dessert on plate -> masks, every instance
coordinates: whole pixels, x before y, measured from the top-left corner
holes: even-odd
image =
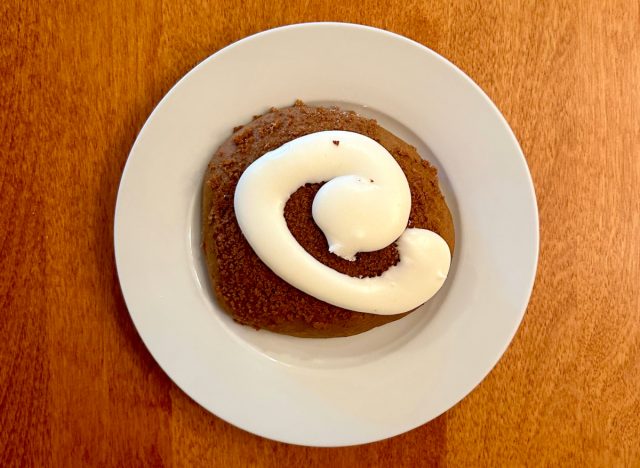
[[[451,214],[439,187],[436,169],[420,157],[415,148],[380,126],[376,121],[336,107],[313,107],[297,101],[293,106],[271,110],[239,128],[217,149],[208,166],[203,185],[202,223],[203,247],[213,290],[221,307],[238,323],[278,333],[303,337],[337,337],[354,335],[402,318],[428,300],[444,284],[455,243],[454,227]]]

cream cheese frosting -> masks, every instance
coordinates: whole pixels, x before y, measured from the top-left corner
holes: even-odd
[[[259,258],[278,276],[296,288],[320,300],[349,310],[384,315],[398,314],[412,310],[428,300],[440,289],[448,274],[451,258],[449,247],[439,235],[426,229],[407,228],[411,204],[411,193],[404,173],[391,154],[373,139],[357,133],[344,131],[323,131],[297,138],[260,157],[245,170],[237,184],[234,200],[235,214],[243,234]],[[330,252],[352,261],[357,253],[375,251],[396,242],[401,261],[379,276],[370,278],[355,278],[338,272],[318,261],[301,247],[288,229],[284,216],[285,203],[297,189],[305,184],[326,182],[317,193],[312,206],[313,219],[326,236]]]

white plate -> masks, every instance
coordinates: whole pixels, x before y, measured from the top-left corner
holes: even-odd
[[[120,184],[115,219],[115,250],[121,286],[132,318],[149,351],[174,382],[203,407],[240,428],[275,440],[314,446],[339,446],[366,443],[400,434],[435,418],[467,395],[488,373],[506,349],[522,319],[534,281],[538,251],[538,217],[534,191],[524,156],[506,121],[482,90],[450,62],[418,43],[383,30],[341,23],[311,23],[275,29],[242,40],[209,57],[180,80],[153,111],[133,146]],[[404,319],[354,337],[319,340],[291,338],[236,325],[218,308],[210,291],[200,246],[200,192],[203,172],[215,148],[230,135],[231,129],[270,107],[291,105],[297,97],[309,103],[337,103],[377,118],[381,124],[416,146],[423,157],[438,165],[443,190],[455,218],[456,248],[452,269],[445,287],[426,306]]]

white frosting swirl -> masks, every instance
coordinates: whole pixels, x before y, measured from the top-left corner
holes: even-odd
[[[448,245],[437,233],[423,229],[406,229],[411,205],[410,189],[403,171],[386,149],[372,139],[357,133],[341,131],[324,131],[300,137],[260,157],[245,170],[237,185],[234,201],[236,218],[245,237],[261,260],[278,276],[300,290],[328,303],[350,310],[385,315],[396,314],[412,310],[428,300],[440,289],[448,273],[451,257]],[[325,182],[314,199],[312,210],[313,218],[326,236],[330,251],[352,261],[356,253],[379,250],[396,241],[401,261],[381,275],[373,278],[355,278],[338,272],[318,261],[301,247],[288,229],[284,216],[284,208],[289,197],[303,184]]]

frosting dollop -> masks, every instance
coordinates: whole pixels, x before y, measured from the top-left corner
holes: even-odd
[[[373,139],[357,133],[342,131],[324,131],[306,135],[291,141],[257,159],[244,171],[236,187],[234,205],[237,221],[245,237],[260,259],[277,275],[298,289],[323,301],[349,310],[385,315],[396,314],[412,310],[428,300],[440,289],[448,274],[451,258],[449,247],[439,235],[429,230],[407,227],[411,204],[411,192],[403,171],[388,151]],[[400,259],[398,263],[379,276],[370,278],[355,278],[338,272],[318,261],[300,246],[287,227],[283,212],[286,202],[297,189],[305,184],[326,182],[317,193],[312,206],[312,217],[326,236],[330,252],[349,260],[355,260],[356,253],[379,250],[396,241]]]

